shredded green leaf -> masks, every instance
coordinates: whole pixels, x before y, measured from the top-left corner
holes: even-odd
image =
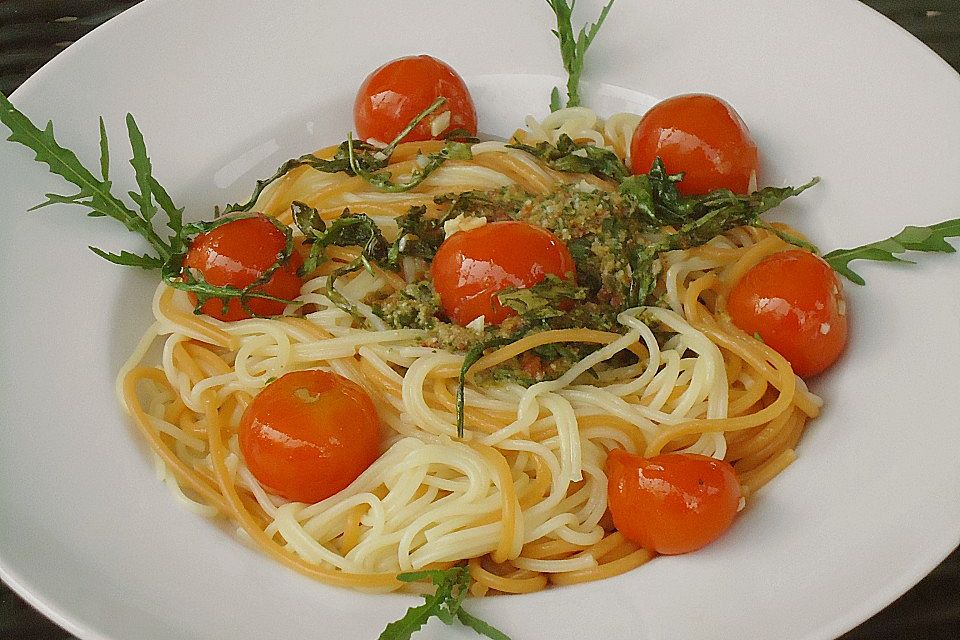
[[[243,203],[228,204],[219,215],[224,215],[236,212],[246,212],[251,210],[264,190],[271,184],[293,170],[301,166],[308,166],[320,171],[328,172],[349,171],[349,163],[345,153],[345,148],[340,148],[332,160],[323,160],[311,154],[306,154],[297,158],[287,160],[270,177],[256,181],[254,189],[248,200]],[[370,145],[368,149],[376,149]]]
[[[379,637],[379,640],[408,640],[428,622],[431,617],[437,617],[449,626],[456,620],[473,629],[478,633],[494,640],[510,640],[508,636],[482,620],[466,612],[462,607],[462,603],[467,594],[471,581],[469,570],[467,566],[456,566],[446,570],[430,570],[398,574],[397,578],[404,582],[418,582],[430,580],[436,587],[434,594],[424,595],[425,603],[408,609],[407,613],[399,620],[389,623]]]
[[[449,159],[471,159],[469,142],[474,139],[459,135],[460,130],[451,132],[444,147],[438,152],[418,157],[419,168],[414,171],[408,181],[400,183],[393,181],[391,173],[383,170],[388,166],[390,159],[398,144],[422,121],[444,104],[447,99],[439,97],[408,124],[391,143],[382,149],[362,141],[354,140],[350,134],[347,140],[341,143],[332,159],[322,159],[310,154],[287,160],[268,178],[258,180],[252,193],[246,202],[226,205],[221,215],[240,211],[245,212],[251,210],[265,189],[271,184],[296,168],[304,166],[326,173],[345,173],[351,176],[358,175],[380,189],[389,192],[403,192],[414,188]]]
[[[426,217],[427,210],[425,206],[412,206],[407,213],[395,218],[399,231],[398,236],[388,252],[388,264],[397,265],[401,256],[408,256],[421,258],[425,260],[432,260],[438,249],[445,239],[444,223],[456,216],[452,209],[446,214],[438,218],[430,218]]]
[[[223,313],[227,312],[229,301],[236,298],[245,311],[254,318],[259,316],[248,304],[251,299],[262,299],[291,304],[295,301],[271,295],[257,289],[269,282],[275,272],[287,264],[295,249],[290,228],[273,217],[262,216],[279,230],[285,238],[284,246],[278,253],[273,263],[256,279],[244,287],[237,287],[229,285],[214,285],[206,281],[200,271],[182,267],[182,256],[176,256],[163,269],[163,280],[169,287],[193,293],[198,299],[194,309],[194,314],[200,314],[205,303],[213,298],[222,302]],[[241,214],[206,222],[198,222],[183,226],[184,232],[190,234],[208,232],[220,226],[239,219],[254,217],[262,214]]]
[[[359,257],[332,272],[328,277],[325,294],[338,307],[362,323],[363,317],[355,307],[335,287],[335,281],[340,277],[364,268],[372,272],[374,262],[386,266],[390,246],[376,222],[365,214],[355,214],[345,209],[341,216],[328,225],[324,223],[315,209],[299,202],[294,202],[292,206],[294,221],[305,235],[305,243],[311,248],[302,268],[302,274],[308,274],[316,269],[325,259],[324,250],[327,246],[360,247],[362,252]]]
[[[457,429],[458,437],[464,437],[464,413],[466,376],[471,367],[482,358],[487,349],[499,347],[517,341],[527,333],[530,327],[524,327],[510,336],[496,336],[480,342],[472,346],[466,353],[460,370],[456,400],[457,420]]]
[[[351,137],[348,141],[348,149],[351,167],[354,173],[382,191],[394,193],[409,191],[420,184],[449,159],[468,160],[472,158],[469,144],[455,141],[447,141],[439,151],[427,155],[419,154],[417,158],[418,166],[411,174],[410,179],[404,182],[397,182],[393,181],[391,172],[387,171],[372,172],[366,169],[353,152],[353,142]]]
[[[508,147],[524,151],[538,158],[548,166],[558,171],[591,174],[603,179],[619,182],[631,174],[619,157],[613,152],[590,143],[577,143],[566,134],[561,134],[555,146],[545,141],[533,146],[514,141]]]
[[[584,27],[576,35],[572,25],[572,15],[576,1],[566,2],[566,0],[547,0],[557,19],[557,29],[551,31],[559,39],[561,58],[568,75],[567,90],[567,107],[580,106],[579,84],[586,52],[607,16],[615,0],[611,0],[603,8],[596,22]],[[556,111],[562,108],[559,88],[554,88],[551,96],[550,109]]]
[[[548,274],[543,281],[526,288],[511,287],[502,290],[496,294],[501,305],[514,309],[523,319],[532,321],[561,316],[566,312],[559,305],[577,300],[584,300],[587,296],[587,289],[577,286],[576,282],[570,279],[562,279],[554,274]]]
[[[647,299],[654,290],[658,273],[656,259],[663,252],[700,246],[717,236],[738,226],[763,224],[759,217],[788,198],[798,195],[818,182],[818,177],[799,187],[770,187],[745,195],[739,195],[727,190],[717,190],[707,194],[678,200],[679,208],[676,212],[683,211],[689,220],[676,231],[666,235],[656,242],[632,246],[630,250],[630,262],[633,276],[626,302],[627,307],[645,304]]]
[[[837,249],[826,254],[822,257],[835,271],[858,285],[865,285],[865,280],[850,268],[849,263],[854,260],[870,260],[874,261],[912,263],[912,261],[897,256],[908,251],[949,253],[956,252],[956,248],[946,241],[946,238],[960,237],[960,218],[948,220],[925,227],[907,226],[897,234],[884,240],[867,244],[851,249]]]

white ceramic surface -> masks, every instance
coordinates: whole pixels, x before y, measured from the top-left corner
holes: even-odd
[[[146,449],[118,408],[113,389],[114,373],[148,322],[154,276],[108,265],[85,248],[134,249],[139,241],[110,221],[89,219],[71,207],[24,213],[44,192],[63,188],[22,148],[0,145],[0,302],[0,578],[83,640],[157,639],[372,638],[417,598],[356,594],[309,581],[250,549],[223,528],[181,509],[155,475]],[[867,287],[847,286],[853,324],[847,357],[814,385],[828,403],[801,443],[799,460],[758,496],[727,536],[696,555],[657,559],[639,570],[604,582],[472,603],[472,610],[519,640],[548,637],[828,639],[858,624],[917,581],[960,542],[960,332],[960,256],[921,256],[918,266],[862,265]],[[69,48],[16,92],[14,102],[37,120],[54,119],[60,140],[95,165],[98,115],[103,114],[112,134],[114,174],[129,180],[122,115],[133,112],[145,134],[158,176],[194,218],[209,217],[213,205],[238,199],[284,159],[341,139],[350,128],[353,93],[365,74],[393,56],[426,52],[447,60],[475,86],[483,131],[509,133],[524,113],[545,114],[549,87],[563,74],[544,2],[204,1],[155,0],[139,5]],[[587,67],[586,98],[604,112],[691,90],[720,94],[738,108],[763,150],[766,183],[795,183],[820,174],[824,182],[782,212],[826,249],[880,239],[908,224],[929,224],[960,212],[960,78],[944,62],[892,23],[852,0],[645,0],[619,1],[594,44]],[[476,637],[434,622],[419,637]],[[581,18],[596,16],[596,0],[577,8]]]

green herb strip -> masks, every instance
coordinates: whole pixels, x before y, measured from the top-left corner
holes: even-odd
[[[885,262],[899,262],[912,264],[912,261],[897,256],[908,251],[953,253],[957,250],[945,239],[960,237],[960,218],[948,220],[924,227],[908,226],[897,234],[887,239],[850,249],[837,249],[826,254],[822,257],[835,271],[858,285],[865,285],[865,280],[850,268],[849,263],[854,260],[867,260]]]
[[[559,40],[562,63],[568,75],[567,90],[568,97],[566,107],[580,106],[579,84],[586,52],[606,18],[615,0],[611,0],[603,8],[596,22],[583,28],[575,35],[572,23],[572,14],[575,4],[575,0],[569,3],[564,0],[547,0],[557,19],[557,29],[551,31]],[[559,88],[555,87],[551,95],[550,110],[557,111],[562,107]]]
[[[408,640],[428,622],[430,618],[437,617],[447,625],[451,625],[456,621],[475,630],[479,634],[495,640],[511,640],[508,636],[484,621],[468,613],[461,606],[467,594],[472,579],[467,566],[456,566],[446,570],[429,570],[399,574],[397,578],[404,582],[418,582],[430,580],[436,588],[433,594],[424,595],[425,604],[409,608],[405,615],[399,620],[389,623],[379,637],[379,640]]]

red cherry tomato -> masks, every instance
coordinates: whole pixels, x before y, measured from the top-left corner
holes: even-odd
[[[721,536],[731,525],[739,507],[741,492],[736,473],[729,463],[697,454],[666,454],[647,459],[619,449],[610,452],[606,465],[608,480],[608,504],[616,528],[628,539],[641,546],[663,554],[680,554],[700,549]]]
[[[244,288],[259,279],[276,261],[285,248],[286,239],[282,231],[263,215],[256,215],[227,222],[207,232],[199,234],[192,242],[183,262],[183,269],[196,269],[206,282],[214,285]],[[296,250],[283,266],[276,271],[267,282],[254,290],[286,300],[294,299],[299,295],[303,280],[297,273],[304,261]],[[221,300],[212,299],[205,302],[201,310],[206,315],[226,321],[233,321],[252,317],[238,299],[230,299],[225,310]],[[259,298],[247,298],[247,306],[257,316],[281,315],[285,307],[285,303]]]
[[[408,141],[421,141],[444,137],[447,133],[456,129],[463,129],[476,136],[477,128],[476,112],[472,98],[462,78],[446,63],[427,55],[403,57],[386,63],[368,76],[357,93],[354,109],[355,128],[360,139],[365,140],[372,138],[388,144],[420,113],[432,104],[437,97],[444,96],[448,101],[414,128],[403,140]],[[432,121],[447,111],[450,115],[449,124],[436,136],[431,133]]]
[[[734,324],[748,334],[756,335],[790,362],[796,374],[802,377],[812,376],[826,369],[838,359],[847,341],[848,323],[841,283],[829,265],[814,254],[801,250],[790,250],[769,256],[748,271],[731,289],[727,302],[727,310]]]
[[[660,157],[668,173],[685,172],[684,178],[677,186],[681,193],[687,195],[704,194],[716,189],[726,188],[736,193],[747,193],[756,179],[758,168],[758,156],[757,149],[745,124],[733,108],[720,98],[704,94],[688,94],[669,98],[652,107],[643,117],[634,133],[631,144],[631,165],[634,174],[648,173],[656,157]]]
[[[452,322],[462,326],[483,315],[487,324],[497,324],[516,313],[513,309],[501,305],[495,294],[507,287],[527,288],[543,280],[550,274],[563,278],[575,276],[575,264],[565,244],[551,232],[525,222],[515,221],[500,221],[486,224],[477,228],[456,233],[443,242],[431,265],[431,276],[445,313]]]
[[[239,433],[239,445],[247,466],[258,481],[272,492],[290,500],[311,503],[318,502],[344,489],[375,461],[380,451],[380,422],[373,403],[363,389],[348,379],[333,373],[317,370],[290,372],[266,386],[253,400],[241,418]]]

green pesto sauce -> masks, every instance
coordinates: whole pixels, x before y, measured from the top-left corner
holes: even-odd
[[[605,175],[619,183],[615,192],[594,187],[585,180],[559,186],[549,194],[532,194],[516,187],[448,194],[434,199],[440,211],[428,217],[426,207],[418,206],[396,220],[401,233],[392,245],[374,232],[375,222],[363,215],[350,214],[346,221],[316,237],[332,245],[363,244],[365,261],[386,261],[388,268],[396,268],[399,255],[430,261],[444,240],[444,223],[460,215],[482,217],[488,221],[519,220],[547,229],[564,241],[576,265],[576,282],[551,275],[532,287],[500,291],[499,301],[518,313],[500,324],[477,329],[457,326],[445,320],[436,291],[428,280],[418,281],[397,292],[371,295],[368,300],[377,315],[393,328],[417,328],[425,331],[424,345],[466,353],[460,379],[487,349],[508,344],[537,331],[570,328],[585,328],[624,333],[624,328],[615,320],[620,312],[632,306],[664,305],[660,255],[665,252],[698,246],[731,229],[746,225],[765,227],[760,215],[817,183],[816,179],[798,187],[769,187],[744,195],[721,189],[703,195],[682,196],[675,186],[683,174],[669,175],[658,160],[647,174],[630,176],[600,171],[611,159],[600,149],[578,146],[566,138],[562,146],[526,149],[555,169]],[[491,380],[510,380],[524,384],[557,377],[597,346],[575,344],[528,352],[484,374]],[[355,270],[363,267],[361,259],[348,266]],[[349,304],[342,300],[341,308],[349,309]]]
[[[480,330],[460,326],[444,320],[438,295],[429,279],[412,283],[402,290],[382,296],[375,294],[365,300],[391,328],[417,328],[427,331],[422,345],[462,353],[481,343],[553,329],[585,328],[622,333],[624,328],[616,321],[630,283],[629,265],[624,244],[650,231],[629,217],[629,205],[618,193],[591,189],[584,185],[564,185],[548,195],[533,195],[513,186],[487,191],[472,191],[438,198],[437,203],[450,205],[447,214],[483,217],[489,221],[520,220],[548,229],[567,243],[577,267],[577,285],[587,290],[586,299],[567,302],[572,306],[551,317],[531,319],[513,316],[497,326],[486,326]],[[479,383],[508,381],[526,385],[559,377],[598,345],[546,345],[480,374],[476,378]]]
[[[410,284],[402,290],[396,291],[386,296],[380,296],[378,292],[363,301],[371,305],[373,312],[393,328],[413,328],[429,330],[434,328],[438,324],[445,324],[436,319],[440,311],[440,299],[433,286],[432,281],[424,280]]]

